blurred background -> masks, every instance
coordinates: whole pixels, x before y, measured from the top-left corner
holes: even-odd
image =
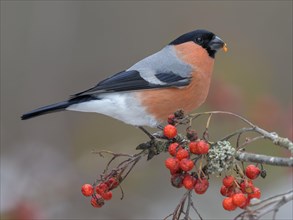
[[[200,28],[208,29],[224,39],[229,49],[228,53],[218,52],[211,89],[207,101],[197,112],[209,110],[227,110],[244,116],[265,129],[273,131],[292,139],[292,1],[140,1],[1,1],[1,210],[1,219],[162,219],[173,211],[184,191],[175,189],[170,185],[168,170],[164,168],[164,161],[168,154],[160,155],[148,162],[142,159],[123,184],[125,197],[121,202],[119,190],[114,191],[113,199],[101,209],[92,208],[89,199],[82,196],[80,192],[81,184],[92,183],[103,169],[107,161],[92,154],[92,150],[108,149],[117,152],[134,153],[137,145],[147,140],[146,136],[136,128],[102,115],[88,113],[66,112],[48,115],[27,121],[20,121],[21,114],[38,107],[66,99],[70,95],[88,88],[107,76],[125,69],[141,59],[157,51],[183,33]],[[194,197],[196,207],[205,219],[230,219],[236,216],[240,211],[229,213],[223,210],[221,203],[222,197],[219,193],[221,179],[213,178],[209,191],[204,195]],[[265,166],[268,171],[267,179],[260,179],[255,182],[263,190],[263,198],[292,189],[292,169],[279,167]],[[212,119],[210,134],[211,140],[215,140],[242,126],[235,119],[217,116]],[[247,150],[271,155],[288,156],[287,152],[273,146],[268,141],[255,143]],[[277,216],[280,219],[292,219],[292,202],[283,207]],[[196,123],[195,128],[202,132],[205,120]]]

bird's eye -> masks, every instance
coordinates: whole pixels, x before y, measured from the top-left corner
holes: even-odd
[[[201,37],[197,37],[196,40],[196,42],[200,44],[203,43],[203,39]]]

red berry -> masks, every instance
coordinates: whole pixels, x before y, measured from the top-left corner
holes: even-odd
[[[109,188],[108,188],[107,184],[102,182],[101,184],[100,182],[100,184],[96,186],[96,193],[101,195],[106,192],[107,192]]]
[[[172,138],[176,137],[177,133],[177,128],[174,126],[169,124],[165,126],[163,130],[164,136],[168,138],[169,139],[174,139]]]
[[[245,205],[246,203],[247,198],[246,197],[243,193],[237,193],[232,196],[233,202],[237,207],[241,207]]]
[[[227,177],[224,177],[222,182],[224,183],[222,184],[228,188],[232,186],[234,182],[235,178],[232,176],[226,176]]]
[[[101,195],[104,200],[110,200],[112,197],[112,191],[107,191],[109,192],[106,192],[102,194]]]
[[[209,150],[210,146],[206,141],[201,140],[201,142],[200,140],[198,144],[199,146],[199,150],[200,154],[207,154]]]
[[[245,180],[240,183],[240,188],[243,193],[248,194],[253,193],[254,189],[254,186],[252,180]]]
[[[231,197],[232,196],[235,194],[235,187],[229,187],[227,193],[227,197]]]
[[[182,173],[182,169],[181,171],[180,167],[177,169],[171,169],[169,170],[171,175],[177,174],[181,174]]]
[[[184,175],[180,174],[175,174],[171,176],[171,183],[174,187],[179,188],[181,188],[183,184],[183,181]]]
[[[194,191],[198,194],[204,194],[208,188],[209,187],[209,183],[207,179],[198,179],[196,182],[196,183],[194,187]]]
[[[202,140],[194,142],[190,142],[189,146],[190,152],[192,152],[194,154],[207,154],[209,150],[209,145],[206,141]]]
[[[227,188],[226,186],[222,186],[220,190],[220,192],[223,196],[230,197],[235,194],[235,188],[234,186]]]
[[[81,191],[83,195],[89,197],[87,196],[91,196],[94,192],[94,189],[92,185],[90,184],[85,184],[81,187]]]
[[[255,198],[260,199],[261,195],[261,192],[259,188],[258,187],[254,187],[254,189],[253,193],[248,194],[248,198],[253,199],[251,198]]]
[[[189,144],[189,149],[191,153],[196,154],[197,154],[197,142],[191,141]]]
[[[238,207],[242,209],[243,209],[247,207],[249,204],[250,206],[250,198],[246,198],[246,201],[244,205],[240,206]]]
[[[91,201],[91,205],[96,208],[99,208],[103,206],[104,204],[104,199],[100,196],[102,195],[96,194],[93,196],[92,195]]]
[[[230,196],[229,193],[230,190],[231,192],[230,188],[227,188],[227,187],[223,185],[223,187],[222,185],[220,191],[221,195],[226,196]]]
[[[179,166],[179,160],[176,158],[167,158],[165,161],[165,165],[171,172],[175,172],[179,171],[180,167]]]
[[[187,173],[184,177],[183,182],[184,187],[189,190],[193,189],[196,182],[196,179],[192,176],[188,174]]]
[[[233,199],[230,197],[225,198],[222,202],[222,205],[224,209],[228,211],[232,211],[236,209],[238,207],[233,203]]]
[[[174,114],[171,114],[169,115],[167,120],[168,124],[175,125],[176,121],[176,118]]]
[[[184,158],[186,159],[182,159],[179,163],[180,168],[184,171],[188,171],[192,170],[192,169],[194,166],[194,162],[192,160],[188,159]]]
[[[223,186],[221,186],[220,191],[221,195],[223,196],[227,196],[227,191],[228,191],[227,187]]]
[[[170,144],[168,148],[168,153],[169,151],[170,155],[175,156],[178,150],[179,150],[183,148],[177,143],[173,143],[171,144]]]
[[[110,190],[111,190],[117,187],[119,184],[118,180],[114,177],[111,177],[106,183],[109,189]]]
[[[245,173],[247,177],[251,179],[255,179],[259,176],[260,172],[261,172],[259,168],[254,165],[248,165],[245,170]]]
[[[176,158],[179,160],[186,159],[184,158],[189,158],[189,152],[188,151],[184,149],[180,149],[176,154]]]

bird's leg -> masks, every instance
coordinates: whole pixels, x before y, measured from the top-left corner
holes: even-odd
[[[161,131],[165,128],[161,125],[159,125],[156,127],[160,130],[152,134],[151,135],[152,138],[150,139],[152,140],[156,138],[159,139],[165,139],[167,138],[163,135],[163,131]],[[144,128],[141,128],[146,134],[147,130],[146,132],[142,129]],[[149,136],[149,132],[147,135]]]
[[[137,127],[142,130],[152,141],[153,139],[154,141],[155,137],[147,131],[144,127],[140,126]]]
[[[161,130],[165,129],[164,128],[162,125],[158,125],[157,128]]]

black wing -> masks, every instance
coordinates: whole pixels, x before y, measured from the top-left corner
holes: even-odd
[[[157,84],[151,83],[142,78],[139,72],[135,70],[130,70],[128,71],[123,71],[116,74],[98,83],[95,87],[73,95],[73,98],[79,96],[88,95],[92,95],[98,93],[125,91],[137,90],[150,89],[168,87],[178,87],[187,86],[190,82],[190,77],[185,78],[171,72],[167,73],[158,73],[154,75],[163,83],[161,84]]]

